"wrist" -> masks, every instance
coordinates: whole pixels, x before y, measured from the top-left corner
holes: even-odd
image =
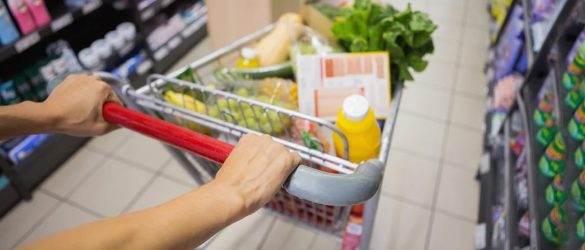
[[[30,117],[34,117],[33,123],[37,125],[34,125],[41,130],[36,132],[40,133],[57,132],[58,122],[59,118],[57,114],[44,103],[28,101],[24,101],[18,105],[22,105],[24,112],[28,113]]]
[[[242,191],[242,190],[236,187],[214,179],[214,180],[207,184],[206,186],[212,189],[212,194],[215,194],[216,198],[222,204],[224,204],[230,219],[230,223],[234,222],[250,214],[256,210],[251,209],[247,201],[246,196]]]

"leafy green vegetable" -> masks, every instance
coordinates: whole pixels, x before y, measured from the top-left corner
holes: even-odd
[[[427,54],[433,53],[434,47],[431,35],[438,28],[429,18],[427,14],[419,11],[413,11],[409,3],[405,11],[400,11],[389,5],[382,5],[374,3],[369,0],[356,0],[352,8],[341,8],[332,27],[332,33],[344,49],[351,52],[380,51],[384,50],[390,52],[392,82],[397,80],[401,81],[413,79],[410,69],[421,73],[429,63],[422,58]]]

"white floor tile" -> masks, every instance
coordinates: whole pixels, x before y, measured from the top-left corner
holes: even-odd
[[[392,250],[396,249],[405,250],[411,250],[424,249],[424,246],[431,213],[429,210],[393,199],[382,196],[380,200],[370,247],[373,250]]]
[[[34,192],[32,201],[24,201],[20,203],[7,214],[0,219],[0,249],[10,249],[16,245],[25,235],[28,232],[58,204],[59,201],[41,192]]]
[[[453,23],[462,23],[464,19],[464,8],[456,7],[458,5],[462,5],[456,0],[451,1],[443,0],[438,1],[434,0],[429,2],[428,7],[428,12],[431,20],[438,19],[444,19],[449,21]],[[445,2],[454,3],[455,5],[445,3]]]
[[[454,97],[453,104],[451,110],[451,114],[450,118],[452,123],[464,126],[478,130],[481,130],[484,125],[484,120],[486,109],[486,105],[485,100],[466,96],[457,94]]]
[[[486,48],[490,45],[491,42],[489,33],[482,29],[481,29],[466,27],[463,32],[463,44],[466,45],[471,45],[482,46]]]
[[[459,51],[459,43],[448,40],[433,39],[435,48],[434,53],[427,57],[429,60],[442,62],[447,63],[457,63],[458,59]],[[441,79],[440,77],[436,79]]]
[[[102,163],[105,161],[105,155],[97,151],[92,151],[85,148],[80,150],[51,175],[41,186],[42,189],[65,198],[68,197],[75,187],[79,185],[83,179]]]
[[[447,89],[451,89],[454,87],[454,83],[456,74],[456,64],[452,63],[447,63],[433,60],[429,60],[429,63],[427,67],[424,72],[414,75],[414,82],[432,85],[442,87]],[[426,58],[429,59],[428,55]]]
[[[434,32],[432,36],[433,40],[438,39],[446,41],[449,41],[453,43],[460,43],[462,35],[463,35],[463,31],[462,27],[458,26],[448,25],[438,25],[437,29]]]
[[[475,229],[475,225],[474,223],[447,216],[440,213],[436,212],[434,218],[429,245],[429,249],[438,250],[463,250],[474,249]]]
[[[482,142],[483,138],[481,132],[454,125],[451,125],[448,129],[444,156],[443,154],[443,159],[448,162],[457,164],[459,166],[465,167],[473,171],[478,167],[482,149]]]
[[[297,226],[291,222],[277,217],[271,229],[261,247],[262,250],[281,249],[291,235],[294,230]]]
[[[132,205],[129,211],[136,211],[144,209],[153,207],[167,202],[184,194],[192,190],[191,188],[181,183],[175,182],[165,177],[159,176],[154,180],[140,196],[136,202]]]
[[[125,159],[154,171],[157,171],[163,167],[166,162],[170,159],[170,155],[165,147],[158,141],[139,134],[133,134],[114,154],[117,156]]]
[[[182,182],[182,183],[194,188],[198,186],[198,184],[184,168],[184,167],[180,165],[177,161],[173,160],[171,160],[164,168],[162,172],[162,175],[169,177]]]
[[[438,160],[433,161],[397,150],[390,150],[389,162],[384,173],[385,177],[383,182],[382,193],[387,194],[417,203],[429,207],[432,205],[439,164]]]
[[[60,232],[91,222],[98,220],[99,218],[91,214],[77,208],[66,203],[63,203],[36,228],[32,232],[24,241],[24,243],[30,243],[36,240],[49,236],[53,235]]]
[[[482,70],[475,68],[459,67],[457,71],[456,85],[456,89],[457,93],[462,93],[477,96],[479,99],[484,100],[487,93],[487,85],[488,81],[487,77]]]
[[[103,152],[109,153],[115,151],[133,132],[127,129],[122,128],[111,132],[105,135],[94,137],[87,145],[88,147],[99,150]]]
[[[459,61],[459,65],[465,67],[470,67],[478,69],[482,71],[487,60],[488,52],[488,46],[479,45],[465,44],[461,46],[461,48]]]
[[[420,84],[415,82],[407,83],[403,96],[401,106],[402,110],[427,117],[445,121],[448,119],[449,107],[451,96],[451,92],[448,90],[430,85]]]
[[[429,119],[405,113],[399,113],[399,115],[393,137],[392,147],[404,149],[409,151],[438,159],[441,155],[441,149],[443,141],[445,127],[444,123]]]
[[[265,234],[268,232],[271,222],[276,218],[268,213],[271,213],[262,209],[255,213],[231,225],[220,232],[206,250],[234,250],[257,249]]]
[[[341,241],[338,239],[332,236],[321,233],[319,233],[315,239],[310,249],[313,250],[329,250],[329,249],[333,250],[337,249],[341,249]]]
[[[280,249],[285,250],[309,250],[311,246],[317,235],[315,231],[312,231],[307,228],[299,226],[296,226],[291,233],[288,238],[284,243]]]
[[[475,10],[467,10],[466,13],[465,21],[466,27],[473,28],[475,28],[479,30],[483,30],[487,33],[488,33],[489,27],[489,16],[487,12],[488,11],[482,10],[477,11]]]
[[[436,207],[441,210],[469,219],[471,221],[476,221],[479,203],[479,185],[475,178],[475,172],[465,169],[463,169],[445,164],[442,171]]]
[[[100,214],[107,216],[115,216],[120,214],[145,185],[152,178],[153,174],[137,167],[131,166],[126,163],[113,159],[111,159],[106,162],[72,194],[70,200]]]

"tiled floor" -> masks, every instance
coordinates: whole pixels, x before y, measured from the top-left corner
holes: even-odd
[[[413,7],[426,10],[440,26],[435,35],[436,53],[430,57],[431,62],[426,72],[415,76],[416,80],[407,84],[387,168],[371,246],[374,250],[397,249],[409,250],[422,249],[439,249],[452,250],[473,248],[475,223],[478,207],[478,184],[473,178],[480,158],[482,117],[485,110],[484,91],[486,80],[482,70],[488,39],[487,15],[484,0],[414,0]],[[125,130],[119,130],[106,136],[94,139],[76,154],[46,181],[35,194],[32,202],[23,202],[0,221],[0,249],[8,249],[79,224],[152,206],[163,202],[188,191],[196,186],[189,176],[159,143]],[[329,237],[275,217],[265,211],[260,211],[226,229],[215,238],[208,249],[339,249],[341,243]],[[177,64],[183,65],[209,52],[210,47],[207,39]],[[408,0],[390,1],[399,6],[405,5]]]

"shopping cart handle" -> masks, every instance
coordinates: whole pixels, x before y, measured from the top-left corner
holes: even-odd
[[[382,179],[382,163],[376,160],[372,160],[360,165],[353,174],[332,174],[324,172],[302,165],[296,168],[286,181],[284,187],[289,193],[302,199],[321,204],[343,206],[356,204],[367,200],[375,194],[378,189]],[[132,130],[161,141],[165,142],[170,145],[219,163],[223,163],[232,151],[234,146],[216,139],[179,126],[127,108],[112,102],[107,102],[103,108],[103,116],[106,121]]]
[[[371,198],[378,190],[382,180],[383,172],[383,164],[378,160],[370,160],[359,165],[355,172],[351,174],[333,174],[325,172],[312,168],[304,166],[299,166],[289,177],[285,185],[285,189],[291,194],[300,198],[320,204],[340,206],[352,205],[363,202]]]

